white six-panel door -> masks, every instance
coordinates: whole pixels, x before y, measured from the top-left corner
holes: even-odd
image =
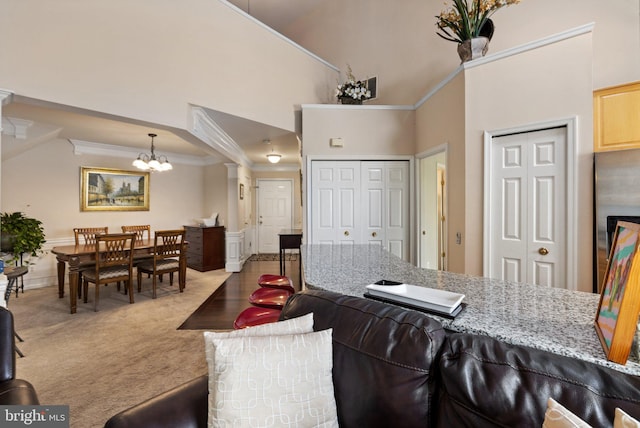
[[[409,256],[409,219],[408,206],[409,172],[408,161],[365,161],[361,163],[362,173],[362,204],[364,208],[363,217],[363,241],[372,244],[378,244],[399,257],[408,260]]]
[[[293,184],[291,180],[282,180],[262,179],[257,181],[258,188],[257,189],[258,198],[257,203],[258,223],[257,227],[258,231],[258,249],[259,253],[278,253],[279,249],[279,232],[284,229],[291,229],[292,225],[292,192]]]
[[[311,235],[309,243],[371,244],[380,245],[407,261],[410,255],[409,232],[409,163],[405,161],[313,161],[311,167]]]
[[[512,281],[559,287],[564,287],[567,249],[566,237],[566,128],[556,128],[493,138],[492,158],[491,225],[491,277]]]
[[[360,161],[313,161],[312,166],[312,215],[311,219],[312,225],[312,235],[309,243],[329,243],[352,244],[360,242],[360,229],[355,227],[360,217]]]

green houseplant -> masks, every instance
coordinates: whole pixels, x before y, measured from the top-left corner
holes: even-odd
[[[45,236],[42,222],[36,219],[28,217],[23,212],[14,212],[12,213],[0,213],[0,232],[1,236],[0,245],[0,249],[4,252],[12,253],[14,262],[19,259],[26,253],[32,256],[37,256],[42,247],[45,242]]]
[[[437,35],[446,40],[458,43],[458,52],[463,62],[485,55],[488,49],[488,43],[493,34],[494,27],[493,22],[490,18],[496,11],[503,7],[518,3],[522,0],[453,0],[452,5],[436,16]]]

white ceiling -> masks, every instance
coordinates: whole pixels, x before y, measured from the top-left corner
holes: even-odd
[[[79,144],[96,145],[133,158],[137,152],[150,152],[150,133],[158,134],[154,141],[156,155],[164,154],[174,163],[209,163],[229,160],[186,132],[163,128],[151,123],[141,123],[121,118],[106,116],[57,105],[46,105],[42,103],[16,97],[13,102],[3,107],[2,112],[3,120],[2,159],[8,159],[55,138],[66,139]],[[224,113],[208,110],[210,115],[244,152],[246,156],[256,169],[274,169],[288,166],[294,168],[299,165],[299,141],[294,133]],[[318,5],[322,0],[229,0],[236,6],[277,31]],[[282,161],[278,165],[269,164],[265,155],[273,151],[282,155]],[[16,138],[13,126],[24,130],[25,134]]]

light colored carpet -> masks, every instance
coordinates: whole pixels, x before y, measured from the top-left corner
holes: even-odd
[[[151,299],[151,280],[145,278],[142,293],[135,293],[135,304],[128,304],[128,297],[116,291],[115,284],[100,288],[99,312],[93,312],[94,286],[89,287],[89,303],[78,302],[78,312],[70,315],[68,295],[59,300],[56,287],[27,290],[16,299],[15,294],[10,298],[8,307],[14,314],[17,333],[26,341],[16,343],[26,356],[17,360],[17,376],[34,384],[42,405],[70,405],[70,426],[79,428],[102,427],[108,418],[120,411],[207,372],[202,331],[177,330],[178,326],[210,295],[219,287],[230,274],[220,270],[203,273],[189,269],[187,273],[187,285],[183,293],[178,293],[177,276],[173,287],[168,286],[168,277],[159,285],[157,299]]]

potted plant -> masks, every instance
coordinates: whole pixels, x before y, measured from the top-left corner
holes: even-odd
[[[13,254],[12,260],[16,261],[21,258],[23,254],[27,253],[31,256],[37,256],[45,241],[45,236],[42,222],[36,219],[28,217],[23,212],[15,212],[11,213],[0,213],[0,232],[1,236],[0,243],[0,248],[3,252],[7,252]]]
[[[486,54],[488,43],[492,36],[494,27],[490,17],[500,8],[518,3],[522,0],[453,0],[453,5],[436,16],[437,35],[446,40],[458,43],[458,52],[463,62],[467,61]]]

